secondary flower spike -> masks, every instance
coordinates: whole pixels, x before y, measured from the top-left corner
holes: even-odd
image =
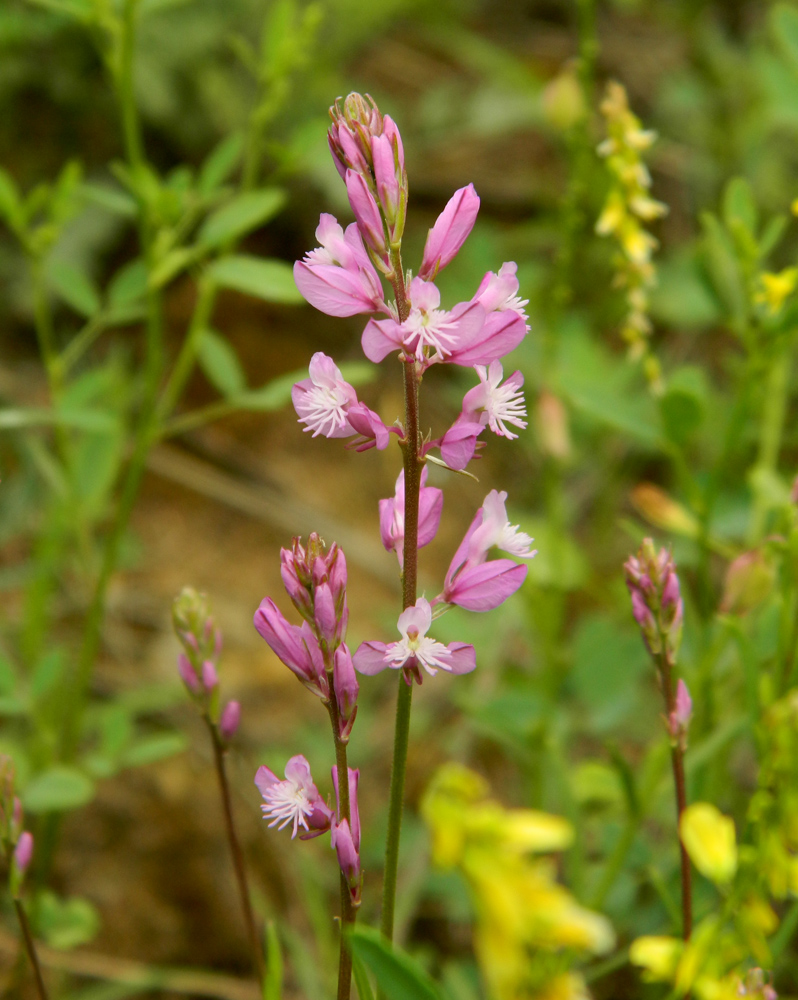
[[[420,597],[414,606],[404,610],[396,623],[402,639],[390,644],[375,641],[362,643],[352,658],[357,671],[367,675],[373,675],[387,668],[402,669],[407,683],[422,682],[421,666],[433,677],[439,669],[455,674],[467,673],[475,669],[476,663],[474,646],[464,643],[456,642],[445,645],[426,635],[432,624],[431,606],[425,598]]]
[[[307,831],[300,839],[319,835],[330,828],[333,813],[322,799],[312,779],[309,763],[303,755],[297,755],[289,759],[285,769],[285,780],[281,780],[267,767],[261,766],[256,773],[254,780],[265,802],[261,807],[264,817],[270,820],[269,826],[281,829],[292,825],[292,839],[296,837],[300,827]]]
[[[683,611],[683,605],[676,568],[671,554],[665,547],[657,551],[652,539],[645,538],[636,556],[631,556],[624,565],[626,583],[630,593],[634,618],[640,627],[643,639],[650,653],[656,655],[664,650],[671,661],[675,662],[681,638]]]

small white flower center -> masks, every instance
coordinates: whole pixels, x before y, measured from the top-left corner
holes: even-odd
[[[273,820],[269,824],[269,828],[277,826],[280,830],[293,821],[293,830],[292,837],[296,836],[299,825],[308,830],[306,818],[312,814],[314,808],[308,798],[306,790],[287,780],[273,785],[264,793],[263,797],[266,804],[261,806],[264,816]]]
[[[305,429],[313,431],[312,437],[322,434],[328,436],[334,431],[344,426],[346,422],[346,406],[348,398],[345,392],[336,384],[331,387],[316,385],[306,392],[303,403],[309,412],[298,421],[307,425]]]
[[[418,335],[418,342],[416,346],[416,357],[420,360],[424,359],[424,347],[431,347],[434,356],[441,360],[451,353],[451,348],[446,344],[452,345],[456,338],[454,333],[448,332],[456,325],[447,319],[448,313],[442,310],[434,309],[427,311],[414,308],[403,325],[407,333],[406,340]]]
[[[506,425],[511,424],[522,429],[527,428],[527,423],[524,419],[527,415],[523,393],[511,385],[505,384],[497,387],[485,382],[485,399],[484,408],[487,415],[490,429],[496,434],[512,439],[517,439],[518,435],[510,431]]]
[[[506,553],[523,558],[532,557],[535,553],[531,547],[534,539],[526,533],[519,530],[518,525],[514,526],[507,522],[497,533],[494,545]]]

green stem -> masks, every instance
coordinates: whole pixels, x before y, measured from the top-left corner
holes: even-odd
[[[184,389],[193,368],[202,334],[209,324],[215,301],[216,285],[208,275],[203,275],[197,281],[197,298],[188,330],[168,381],[161,395],[158,407],[159,419],[161,423],[165,422],[173,411]]]
[[[684,749],[681,741],[677,739],[671,746],[671,756],[675,790],[677,821],[677,835],[680,851],[682,914],[682,929],[684,940],[689,940],[692,932],[692,886],[691,863],[681,838],[680,832],[681,818],[687,806],[686,786],[684,766]],[[655,657],[661,681],[667,720],[675,709],[675,696],[673,680],[673,664],[666,648],[667,637],[663,633],[661,640],[663,651]]]
[[[791,348],[785,347],[775,358],[768,372],[763,406],[760,420],[758,453],[755,470],[761,474],[775,473],[778,460],[789,394],[789,379],[792,357]],[[769,505],[767,495],[760,489],[756,489],[748,535],[748,541],[751,546],[758,544],[764,532]]]
[[[405,522],[402,582],[402,610],[415,605],[417,596],[418,518],[421,472],[419,418],[419,378],[414,357],[406,357],[402,359],[403,368],[405,409],[404,473],[405,493],[404,518]],[[389,941],[393,940],[398,864],[412,700],[412,685],[400,674],[395,721],[394,749],[391,773],[389,811],[382,904],[381,930],[384,937]],[[392,247],[393,282],[399,321],[403,322],[407,317],[410,308],[406,293],[401,258],[398,247]]]
[[[263,952],[251,904],[244,858],[236,831],[230,791],[224,760],[225,749],[221,741],[217,726],[205,715],[205,719],[213,747],[215,765],[223,809],[226,831],[231,853],[245,923],[256,973],[262,994],[264,984],[265,974]]]
[[[47,991],[45,986],[39,961],[29,922],[21,900],[14,898],[15,909],[22,933],[26,950],[34,973],[39,1000],[48,1000]]]

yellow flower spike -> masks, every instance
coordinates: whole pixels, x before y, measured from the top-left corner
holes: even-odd
[[[539,991],[535,995],[535,1000],[590,1000],[591,995],[583,978],[575,973],[566,973],[555,977]]]
[[[598,235],[609,235],[620,230],[627,216],[627,208],[622,194],[618,189],[610,191],[594,229]]]
[[[508,846],[521,851],[548,852],[562,850],[570,846],[574,838],[573,828],[569,822],[559,817],[532,810],[514,810],[505,815],[505,839]]]
[[[755,302],[766,304],[771,315],[777,314],[782,308],[786,299],[792,294],[798,283],[798,268],[792,267],[777,273],[763,272],[759,277],[761,288],[755,295]]]
[[[716,884],[726,884],[733,878],[737,868],[737,853],[735,829],[732,819],[723,815],[716,807],[708,803],[695,803],[687,808],[682,815],[680,826],[680,833],[682,842],[693,863],[699,871]]]
[[[676,969],[684,947],[683,942],[670,937],[660,936],[643,936],[632,942],[629,953],[630,962],[644,968],[643,978],[649,981],[671,981],[675,975]]]

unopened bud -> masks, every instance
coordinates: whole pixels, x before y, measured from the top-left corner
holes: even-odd
[[[692,716],[693,704],[685,682],[680,678],[678,682],[673,709],[668,716],[668,730],[674,745],[678,744],[684,752],[687,745],[687,733]]]
[[[202,663],[202,683],[206,693],[210,694],[218,687],[219,683],[217,671],[212,661],[207,660]]]
[[[203,660],[217,660],[221,649],[221,633],[215,626],[207,596],[189,587],[185,587],[173,603],[172,616],[175,632],[193,666],[198,669]]]
[[[24,874],[28,867],[32,858],[34,841],[31,832],[25,831],[21,833],[16,845],[14,852],[14,863],[20,874]]]
[[[768,596],[772,590],[775,578],[775,570],[762,551],[756,550],[741,554],[729,564],[726,574],[720,608],[722,613],[743,615],[760,605]]]
[[[626,583],[630,593],[633,614],[640,628],[645,643],[652,654],[657,655],[664,649],[671,661],[675,661],[681,637],[683,606],[676,569],[670,554],[665,548],[657,551],[652,540],[648,538],[643,541],[636,556],[631,556],[624,565]]]
[[[238,701],[233,700],[228,702],[222,711],[219,723],[219,733],[225,744],[230,743],[238,728],[241,716],[241,707]]]
[[[697,538],[699,531],[698,522],[687,509],[675,501],[659,487],[650,483],[641,483],[632,490],[631,497],[632,504],[641,515],[654,526],[691,538]]]
[[[335,653],[334,659],[333,684],[339,715],[339,738],[345,741],[349,738],[357,710],[357,701],[359,690],[359,684],[350,653],[347,646],[344,644],[339,646]]]
[[[579,80],[573,67],[567,67],[548,83],[543,91],[542,104],[544,117],[553,127],[562,131],[567,131],[584,118],[586,111],[586,106]]]

